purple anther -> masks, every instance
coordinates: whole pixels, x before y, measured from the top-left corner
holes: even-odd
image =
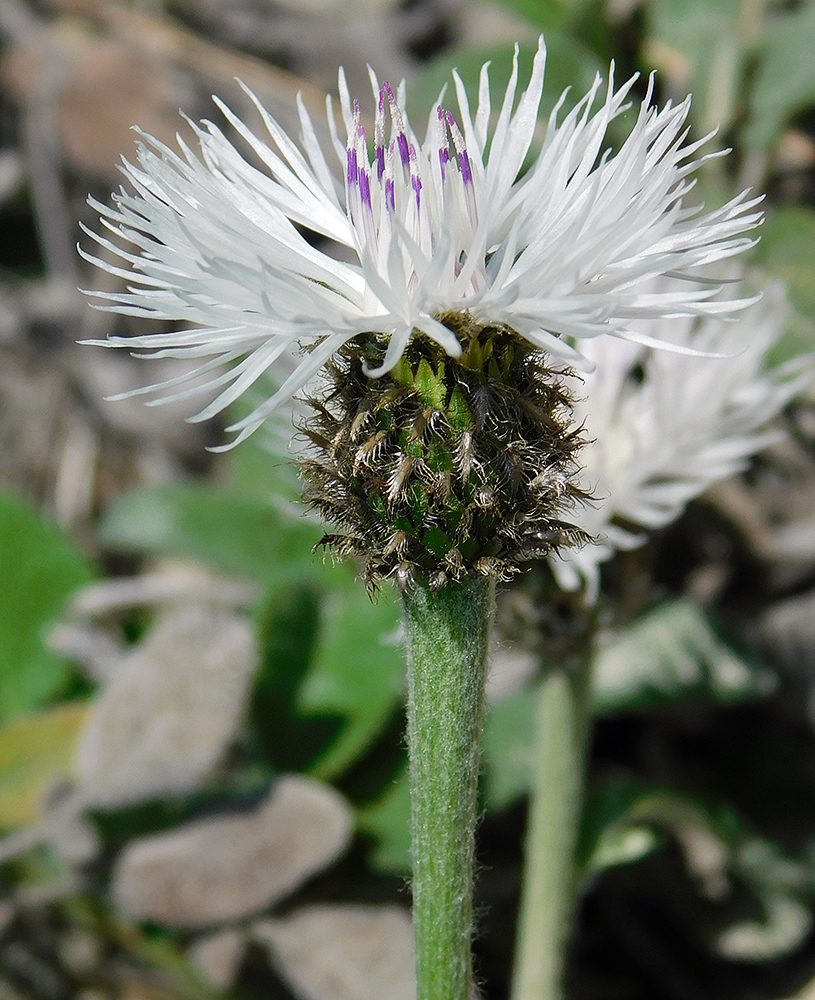
[[[410,160],[409,147],[407,137],[404,131],[400,131],[397,137],[397,143],[401,159],[403,166],[407,168]]]
[[[458,158],[463,182],[465,186],[472,185],[473,180],[472,176],[471,167],[467,151],[465,149],[459,153]]]
[[[449,151],[445,148],[440,148],[438,153],[439,157],[442,181],[444,181],[446,177],[446,166],[449,161]]]
[[[371,208],[371,200],[368,174],[364,168],[359,171],[359,182],[361,202],[364,207]]]
[[[381,181],[385,168],[385,153],[383,145],[377,145],[375,148],[375,157],[377,168],[377,176]]]
[[[411,177],[411,181],[414,192],[415,192],[417,208],[420,207],[420,194],[422,186],[421,180],[419,176],[414,173]]]
[[[358,182],[358,175],[357,156],[355,148],[349,148],[347,151],[347,178],[349,187],[355,186]]]
[[[391,212],[395,211],[395,200],[394,183],[391,178],[387,178],[385,182],[385,201],[387,210]]]

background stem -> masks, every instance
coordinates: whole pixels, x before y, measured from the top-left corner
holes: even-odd
[[[492,582],[479,576],[433,591],[418,583],[404,594],[408,639],[408,732],[413,872],[413,915],[416,943],[417,988],[419,1000],[470,1000],[473,991],[471,954],[474,836],[477,817],[477,781],[484,707],[489,627],[494,599]]]
[[[574,858],[583,799],[584,774],[589,736],[590,671],[587,659],[575,664],[552,669],[543,680],[538,691],[537,736],[525,848],[524,873],[515,960],[512,1000],[561,1000],[564,954],[574,905],[575,873]]]

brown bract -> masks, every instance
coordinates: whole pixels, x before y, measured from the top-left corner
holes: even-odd
[[[570,394],[544,354],[507,327],[477,325],[468,315],[450,314],[439,317],[459,337],[464,353],[455,360],[425,336],[415,335],[395,369],[379,379],[364,374],[380,362],[386,345],[378,334],[362,335],[346,345],[327,368],[327,385],[320,398],[308,399],[313,413],[302,428],[312,447],[301,466],[306,501],[343,532],[326,534],[319,542],[340,556],[353,555],[363,559],[363,575],[371,590],[387,577],[395,577],[401,588],[421,579],[435,589],[473,572],[506,581],[519,571],[523,562],[587,540],[587,536],[561,515],[588,496],[575,484],[583,428],[573,426]]]

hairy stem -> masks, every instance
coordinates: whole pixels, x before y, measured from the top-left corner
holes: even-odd
[[[493,603],[493,583],[475,575],[433,591],[418,583],[404,594],[408,639],[408,737],[410,768],[413,875],[413,915],[416,944],[417,987],[419,1000],[471,1000],[473,993],[471,952],[474,839],[477,816],[477,784],[483,716],[489,629]]]
[[[524,873],[515,960],[512,1000],[561,1000],[564,956],[574,905],[575,881],[574,857],[583,798],[584,775],[590,728],[590,672],[588,659],[569,666],[552,669],[541,683],[537,696],[537,735],[525,850]]]

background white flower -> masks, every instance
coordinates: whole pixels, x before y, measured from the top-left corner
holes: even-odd
[[[182,143],[180,156],[147,135],[138,149],[138,165],[123,166],[136,194],[119,191],[112,207],[93,201],[105,228],[134,248],[130,251],[98,234],[95,239],[125,266],[90,258],[129,283],[125,292],[94,293],[108,310],[170,322],[171,330],[157,334],[110,338],[102,343],[190,361],[189,373],[139,392],[158,391],[161,402],[218,388],[217,397],[192,419],[205,420],[231,403],[292,348],[306,349],[295,369],[271,397],[230,428],[241,440],[310,379],[342,344],[363,331],[380,334],[389,347],[377,375],[391,368],[417,330],[439,343],[451,356],[460,353],[459,341],[438,317],[467,310],[478,322],[507,324],[540,347],[579,363],[581,357],[568,342],[607,333],[643,340],[632,319],[727,313],[751,301],[716,299],[717,289],[682,280],[701,276],[709,264],[741,252],[751,241],[737,235],[759,224],[761,216],[745,192],[714,212],[685,203],[703,140],[686,145],[688,102],[659,109],[652,105],[653,79],[626,141],[615,154],[608,149],[607,128],[626,108],[636,77],[616,89],[612,79],[603,93],[599,76],[588,94],[558,123],[563,97],[548,121],[541,149],[528,171],[520,173],[533,142],[544,79],[545,50],[541,39],[528,87],[515,105],[518,59],[492,130],[487,65],[483,67],[475,117],[456,74],[457,120],[440,105],[432,111],[424,144],[420,144],[404,115],[404,86],[396,93],[370,75],[376,104],[372,157],[360,111],[340,77],[340,98],[346,141],[339,140],[330,100],[327,114],[340,171],[327,161],[302,102],[300,147],[257,105],[276,151],[218,102],[227,119],[263,163],[265,172],[250,165],[215,125],[193,126],[201,146],[199,155]],[[302,235],[302,227],[332,242],[318,249]],[[671,275],[657,293],[647,290],[656,275]]]
[[[622,523],[648,530],[663,527],[677,518],[688,503],[709,486],[742,470],[751,457],[779,436],[770,423],[812,375],[811,359],[807,357],[773,368],[766,365],[766,353],[777,342],[786,318],[781,291],[775,287],[761,303],[732,324],[710,319],[683,319],[670,327],[675,342],[724,357],[697,357],[654,350],[613,338],[599,338],[585,345],[585,352],[596,364],[594,371],[572,381],[576,397],[575,420],[584,421],[589,442],[580,452],[581,484],[598,499],[573,511],[572,520],[598,540],[580,549],[567,549],[550,561],[562,587],[572,590],[585,582],[590,599],[597,595],[600,565],[617,551],[634,548],[646,542],[646,534],[627,529]],[[659,339],[664,323],[654,319],[640,325],[647,337]]]

